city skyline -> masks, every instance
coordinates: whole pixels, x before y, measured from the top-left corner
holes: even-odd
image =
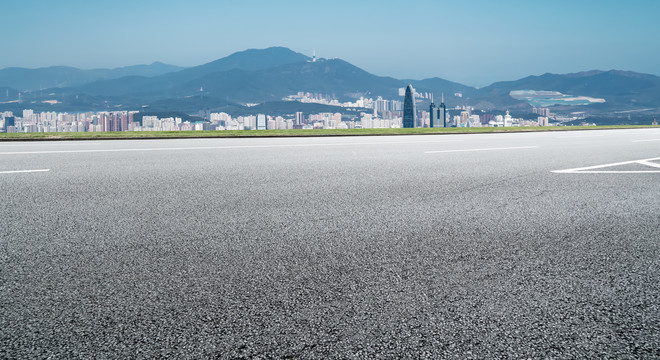
[[[254,130],[333,129],[413,128],[452,127],[518,127],[541,126],[564,126],[563,122],[580,119],[576,117],[570,118],[549,112],[548,108],[534,108],[534,113],[540,115],[535,119],[513,118],[507,110],[506,115],[489,113],[469,107],[451,109],[452,114],[445,108],[443,103],[437,108],[431,102],[430,111],[420,110],[418,116],[406,117],[405,111],[396,111],[402,104],[379,99],[373,103],[373,112],[360,112],[358,116],[332,112],[310,113],[297,112],[295,116],[274,116],[267,114],[248,115],[235,117],[223,112],[210,113],[208,118],[193,118],[185,119],[177,115],[159,116],[138,111],[109,111],[70,113],[62,112],[36,112],[30,108],[16,114],[10,111],[0,112],[0,132],[17,133],[106,132],[193,131]],[[548,124],[549,115],[556,122]]]
[[[114,68],[158,61],[185,67],[199,65],[247,48],[285,46],[310,56],[315,49],[317,57],[345,59],[374,74],[413,79],[439,77],[480,88],[495,81],[508,80],[545,73],[569,73],[595,69],[615,69],[660,74],[660,49],[653,45],[660,30],[654,15],[660,12],[660,2],[638,1],[631,5],[612,1],[555,2],[551,4],[510,1],[494,3],[475,0],[464,4],[421,1],[410,4],[368,1],[357,4],[339,1],[328,7],[297,1],[274,4],[261,1],[251,1],[234,4],[223,2],[196,1],[185,5],[168,1],[117,2],[111,7],[92,2],[68,1],[55,3],[35,0],[3,4],[5,19],[0,25],[8,49],[0,60],[0,68],[13,67],[33,68],[61,65],[83,68]],[[405,25],[413,36],[402,30]]]

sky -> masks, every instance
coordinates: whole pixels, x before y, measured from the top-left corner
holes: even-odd
[[[310,56],[315,48],[317,57],[340,58],[376,75],[410,79],[437,77],[479,87],[498,81],[515,80],[526,76],[547,73],[568,73],[589,70],[626,70],[660,75],[660,0],[570,0],[482,0],[442,1],[336,0],[330,1],[214,0],[115,0],[111,1],[47,0],[1,0],[0,8],[0,67],[24,67],[31,68],[62,65],[84,68],[111,68],[159,61],[185,67],[203,64],[246,49],[283,46]]]

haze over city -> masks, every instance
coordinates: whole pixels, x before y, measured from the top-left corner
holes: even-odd
[[[595,69],[617,69],[660,75],[660,48],[656,45],[660,30],[657,15],[660,11],[660,2],[654,1],[564,1],[542,2],[518,1],[470,1],[449,3],[436,1],[337,1],[329,2],[292,1],[280,2],[258,1],[138,1],[91,2],[87,1],[28,1],[9,1],[2,4],[3,20],[0,24],[4,47],[0,67],[25,67],[29,68],[63,65],[84,68],[111,68],[159,61],[185,67],[199,65],[245,49],[285,46],[310,56],[315,49],[318,57],[341,58],[377,75],[419,79],[436,76],[468,85],[480,87],[499,81],[546,73],[567,73]]]

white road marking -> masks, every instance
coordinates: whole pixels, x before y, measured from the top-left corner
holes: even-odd
[[[553,171],[551,172],[558,173],[563,173],[584,174],[632,174],[653,173],[660,173],[660,170],[656,171],[651,170],[645,171],[647,170],[637,171],[614,171],[616,170],[608,171],[582,171],[570,172],[563,170],[559,170],[561,171]]]
[[[432,151],[428,151],[424,152],[425,154],[442,153],[466,152],[479,151],[489,151],[504,150],[525,149],[538,148],[538,146],[526,146],[522,147],[513,147],[491,148],[484,148],[468,149],[446,150]]]
[[[636,162],[639,164],[645,165],[647,166],[660,168],[660,164],[653,163],[645,160],[641,160]]]
[[[49,169],[36,169],[34,170],[22,170],[4,171],[0,171],[0,174],[5,174],[24,173],[43,172],[47,172],[51,170]]]
[[[602,137],[605,135],[569,135],[567,136],[563,136],[557,137],[555,138],[562,139],[570,139],[583,138]]]
[[[153,148],[136,148],[114,149],[98,149],[64,150],[23,151],[7,152],[0,152],[0,155],[18,155],[41,154],[54,154],[77,153],[96,153],[119,152],[161,151],[202,150],[227,149],[273,148],[302,147],[335,146],[358,145],[378,145],[401,144],[435,143],[456,142],[460,142],[464,140],[453,139],[448,140],[429,141],[385,142],[374,142],[352,143],[324,143],[302,144],[282,144],[260,145],[239,145],[217,146],[189,147],[177,147],[169,148],[165,147]]]
[[[105,142],[99,141],[48,141],[47,144],[49,146],[71,146],[73,147],[81,145],[83,146],[88,145],[94,145],[99,144]],[[21,147],[38,146],[43,146],[45,142],[35,142],[29,141],[31,142],[16,142],[4,143],[0,142],[0,147],[13,147],[17,148]]]
[[[556,173],[576,173],[601,174],[605,173],[618,174],[626,174],[649,173],[660,173],[660,164],[652,163],[652,161],[660,160],[660,157],[654,158],[637,160],[622,162],[599,165],[587,167],[569,169],[559,170],[555,170],[551,172]],[[634,164],[638,164],[655,168],[659,168],[659,170],[594,170],[597,169],[601,169],[605,168],[630,164]]]
[[[660,139],[646,139],[642,140],[635,140],[631,142],[634,142],[632,143],[643,142],[660,141]]]

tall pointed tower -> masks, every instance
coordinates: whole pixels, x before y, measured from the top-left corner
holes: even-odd
[[[413,86],[409,84],[406,88],[404,101],[403,122],[403,128],[415,128],[416,112],[416,108],[415,104],[414,91]]]

